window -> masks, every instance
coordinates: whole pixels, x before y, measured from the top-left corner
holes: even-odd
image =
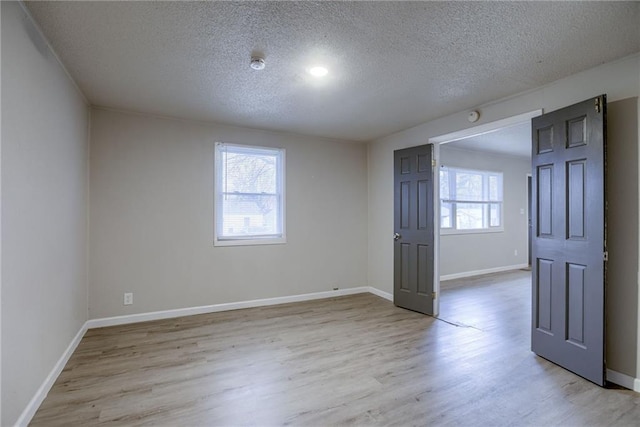
[[[215,229],[214,244],[218,246],[285,243],[284,201],[285,151],[280,149],[216,143],[215,152]]]
[[[503,173],[495,172],[469,170],[447,167],[443,166],[440,171],[440,193],[441,211],[440,224],[443,234],[460,232],[503,231],[502,215],[503,195]]]

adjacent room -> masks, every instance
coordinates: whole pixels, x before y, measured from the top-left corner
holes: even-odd
[[[531,279],[529,233],[531,225],[528,186],[531,175],[531,130],[529,121],[523,122],[477,135],[440,144],[439,167],[440,231],[439,262],[441,300],[438,317],[452,323],[484,329],[488,323],[498,323],[505,318],[505,312],[518,309],[529,301]],[[529,333],[525,321],[520,332]],[[512,307],[510,302],[517,302],[518,306]]]
[[[639,167],[640,163],[640,2],[386,2],[228,1],[185,2],[1,1],[0,6],[1,53],[0,228],[0,426],[147,425],[635,425],[640,417]]]

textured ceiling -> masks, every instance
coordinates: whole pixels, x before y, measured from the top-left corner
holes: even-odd
[[[440,117],[548,83],[579,71],[640,51],[640,2],[254,2],[27,2],[28,7],[86,97],[95,105],[186,118],[359,141],[371,140]],[[315,63],[323,63],[331,72],[323,80],[315,80],[304,70]],[[264,55],[267,67],[261,72],[249,68],[250,55],[258,52]]]

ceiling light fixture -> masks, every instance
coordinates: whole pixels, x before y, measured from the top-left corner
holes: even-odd
[[[265,61],[263,58],[259,57],[252,57],[250,63],[251,68],[255,70],[263,70],[265,67]]]
[[[316,77],[322,77],[327,76],[328,72],[327,68],[320,66],[314,66],[307,71],[312,75]]]

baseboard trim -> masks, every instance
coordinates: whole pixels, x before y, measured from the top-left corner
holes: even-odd
[[[299,302],[370,292],[370,288],[365,286],[338,290],[271,298],[219,304],[184,308],[128,315],[119,316],[104,318],[92,319],[87,322],[87,329],[135,323],[209,313],[275,305],[295,302]]]
[[[45,380],[36,392],[32,399],[27,405],[16,422],[14,427],[26,427],[31,421],[36,412],[48,394],[60,374],[80,342],[87,330],[87,322],[85,322],[61,356]]]
[[[445,275],[440,276],[440,281],[452,280],[456,279],[488,274],[501,272],[521,269],[530,267],[528,264],[519,264],[515,265],[505,266],[479,270],[470,271],[464,272]]]
[[[640,379],[636,378],[630,376],[607,368],[606,373],[606,380],[610,382],[634,391],[640,392]]]
[[[378,289],[374,287],[368,287],[368,292],[385,299],[389,301],[393,302],[393,296],[392,294]]]

